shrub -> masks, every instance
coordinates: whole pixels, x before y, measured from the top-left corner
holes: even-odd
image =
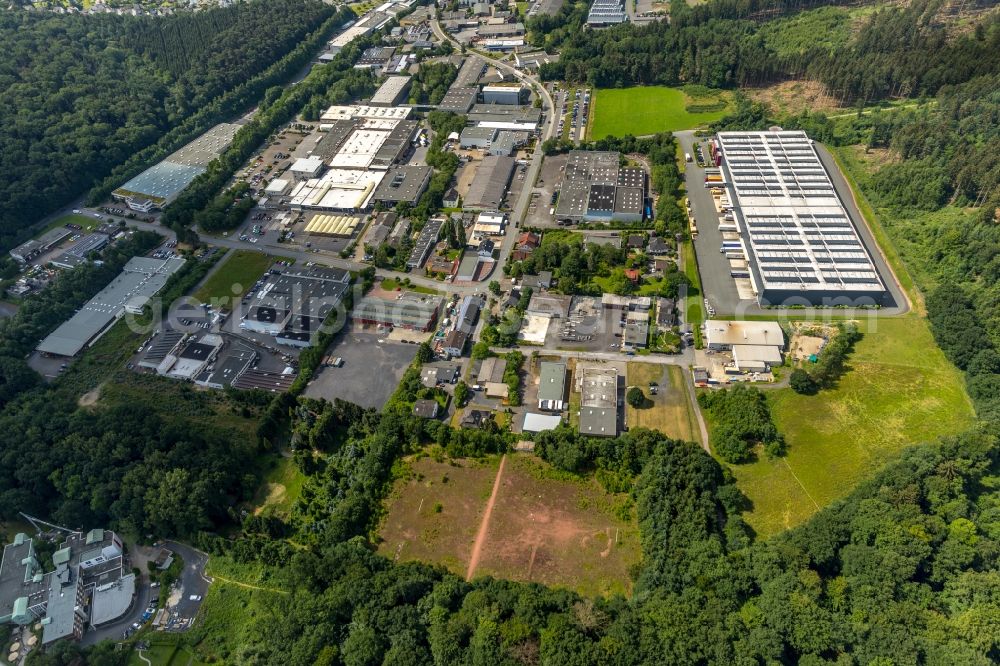
[[[808,372],[801,368],[797,368],[790,374],[790,386],[796,393],[804,395],[812,395],[816,393],[818,389],[817,384]]]

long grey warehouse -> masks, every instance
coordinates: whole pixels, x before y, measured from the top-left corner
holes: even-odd
[[[122,271],[112,282],[85,304],[83,308],[44,339],[37,347],[37,351],[51,355],[71,357],[98,339],[116,321],[127,312],[135,314],[141,312],[143,307],[163,286],[169,277],[185,263],[184,258],[154,259],[135,256],[127,262]]]
[[[782,305],[859,306],[892,304],[871,256],[808,136],[803,131],[767,131],[763,132],[723,132],[718,134],[724,179],[750,270],[751,282],[761,305]]]

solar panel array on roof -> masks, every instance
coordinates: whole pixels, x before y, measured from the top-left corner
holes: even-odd
[[[833,298],[868,299],[877,304],[885,294],[885,288],[872,259],[808,136],[803,132],[770,131],[766,132],[723,132],[718,135],[725,175],[739,231],[749,251],[751,278],[762,302],[773,303],[799,296],[812,303],[820,304]]]

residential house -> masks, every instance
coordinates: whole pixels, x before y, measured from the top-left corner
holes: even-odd
[[[538,248],[540,244],[540,236],[532,232],[524,232],[519,236],[512,253],[512,258],[517,261],[523,260],[532,254],[534,250]]]

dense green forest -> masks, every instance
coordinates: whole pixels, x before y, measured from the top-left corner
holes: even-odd
[[[158,155],[143,152],[146,161],[130,162],[131,157],[156,144],[162,137],[178,127],[170,151],[209,126],[246,109],[258,99],[242,94],[260,82],[257,78],[335,13],[332,8],[314,0],[261,0],[198,12],[159,17],[57,15],[45,12],[0,11],[0,36],[7,53],[0,66],[0,165],[7,175],[0,189],[0,245],[8,247],[22,238],[30,223],[71,200],[124,164],[130,163],[134,172]],[[198,123],[185,125],[185,120],[197,115]]]
[[[394,458],[436,440],[461,456],[505,449],[503,436],[476,433],[473,441],[446,426],[409,417],[407,404],[421,389],[415,374],[384,415],[347,405],[303,401],[296,409],[296,459],[310,477],[299,509],[288,522],[269,515],[247,517],[242,535],[234,541],[203,535],[201,546],[263,570],[267,585],[289,593],[255,598],[253,611],[224,633],[200,622],[185,639],[204,655],[246,664],[690,664],[988,664],[1000,657],[996,619],[1000,606],[1000,514],[997,434],[984,430],[908,451],[894,464],[801,527],[766,542],[757,542],[739,516],[746,502],[721,466],[694,444],[668,440],[658,433],[639,429],[613,440],[594,440],[565,429],[539,435],[538,453],[562,469],[601,474],[608,489],[630,493],[637,508],[644,553],[631,598],[583,598],[569,591],[485,578],[468,583],[438,567],[416,563],[396,564],[376,554],[366,535],[377,520]]]
[[[863,102],[894,96],[934,94],[945,85],[956,84],[996,71],[1000,63],[1000,17],[993,13],[969,33],[951,37],[935,18],[945,5],[942,0],[918,0],[903,7],[885,7],[871,13],[854,36],[847,29],[847,12],[836,22],[839,38],[829,39],[830,8],[816,10],[821,20],[807,27],[821,38],[804,39],[802,22],[807,13],[766,23],[759,20],[760,15],[775,16],[808,8],[810,3],[772,3],[712,2],[690,9],[682,2],[671,3],[671,21],[655,22],[639,27],[628,24],[597,32],[580,28],[587,12],[568,2],[556,17],[538,17],[529,22],[529,30],[546,46],[562,49],[559,61],[542,66],[542,77],[552,80],[565,79],[599,87],[694,83],[717,87],[756,85],[802,76],[822,81],[834,97],[849,102]]]
[[[437,104],[441,102],[450,86],[457,76],[457,70],[450,62],[422,63],[417,73],[412,78],[412,84],[409,96],[409,104]]]

